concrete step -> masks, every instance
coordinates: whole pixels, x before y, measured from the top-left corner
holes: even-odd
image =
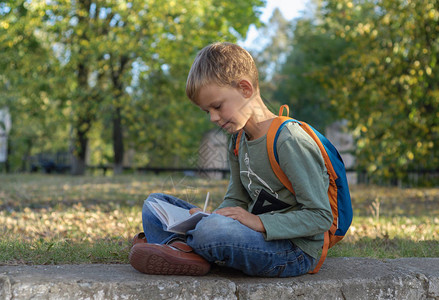
[[[199,277],[183,276],[161,276],[140,274],[129,265],[105,264],[71,265],[0,266],[0,299],[12,300],[27,299],[189,299],[249,299],[253,300],[262,299],[396,299],[439,299],[439,258],[411,258],[379,260],[364,258],[328,258],[318,274],[287,278],[263,278],[249,277],[237,271],[216,267],[206,276]]]

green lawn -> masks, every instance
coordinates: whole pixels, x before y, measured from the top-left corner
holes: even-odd
[[[165,192],[179,197],[202,207],[207,191],[211,194],[211,210],[219,204],[227,187],[227,181],[188,178],[177,175],[167,176],[127,175],[113,177],[93,176],[75,177],[71,176],[33,175],[0,175],[0,264],[50,264],[73,263],[127,263],[127,259],[131,237],[141,230],[141,210],[143,201],[151,192]],[[345,239],[329,251],[329,256],[347,256],[385,258],[410,257],[439,257],[439,188],[398,189],[393,187],[353,186],[351,190],[354,210],[354,221]]]

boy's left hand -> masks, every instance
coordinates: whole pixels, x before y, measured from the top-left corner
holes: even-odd
[[[259,232],[265,232],[265,228],[259,217],[255,215],[240,207],[226,207],[215,211],[215,213],[228,217],[232,218],[252,229]]]

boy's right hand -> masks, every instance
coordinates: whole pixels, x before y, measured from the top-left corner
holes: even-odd
[[[189,212],[191,215],[199,211],[201,211],[203,210],[197,207],[193,208],[192,207],[189,211]]]
[[[249,212],[241,207],[225,207],[220,209],[216,210],[216,213],[224,216],[229,217],[240,222],[242,224],[256,231],[264,233],[266,232],[265,228],[260,218],[256,215]]]
[[[196,207],[195,208],[191,208],[189,211],[191,215],[199,211],[204,211],[200,208]],[[207,211],[206,209],[206,213],[210,214],[211,212],[212,211]]]

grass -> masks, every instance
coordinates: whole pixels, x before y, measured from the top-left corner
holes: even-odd
[[[202,207],[207,191],[211,193],[211,209],[219,204],[227,187],[227,181],[199,179],[177,176],[165,176],[127,175],[110,177],[96,176],[86,176],[82,177],[21,174],[23,175],[0,175],[0,265],[29,264],[100,263],[126,263],[131,239],[134,234],[141,231],[141,210],[143,201],[149,193],[162,192],[174,195]],[[401,189],[393,187],[353,186],[351,190],[354,210],[354,221],[345,239],[329,251],[329,256],[371,257],[379,258],[418,257],[439,257],[439,188],[425,188]]]

